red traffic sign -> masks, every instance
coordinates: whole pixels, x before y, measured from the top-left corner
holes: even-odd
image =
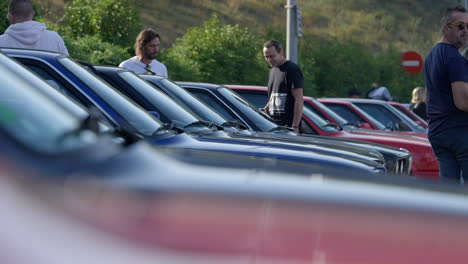
[[[418,73],[422,70],[423,66],[423,60],[421,56],[416,52],[412,51],[408,51],[404,53],[403,54],[401,58],[401,65],[404,69],[407,72],[412,75]]]

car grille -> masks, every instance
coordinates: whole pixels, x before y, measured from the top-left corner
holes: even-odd
[[[396,164],[395,169],[395,174],[402,175],[408,175],[410,174],[411,166],[411,157],[407,158],[401,159],[399,159]]]

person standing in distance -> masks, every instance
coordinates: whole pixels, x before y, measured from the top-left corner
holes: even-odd
[[[21,48],[41,50],[50,51],[68,55],[68,51],[63,40],[57,32],[47,30],[46,24],[44,24],[33,20],[35,14],[31,0],[10,0],[8,7],[8,12],[7,17],[9,21],[10,25],[6,30],[4,34],[0,35],[0,47],[9,48]]]
[[[417,87],[413,89],[412,93],[412,97],[410,103],[409,110],[416,114],[420,117],[425,120],[427,120],[427,112],[426,99],[426,95],[425,88],[423,87]]]
[[[119,67],[125,68],[133,71],[138,74],[152,74],[168,77],[167,69],[164,64],[156,60],[160,47],[160,35],[152,29],[146,29],[141,31],[137,37],[134,46],[136,56],[133,57],[120,63]]]
[[[441,180],[459,183],[468,179],[468,72],[467,60],[457,51],[468,43],[468,15],[464,7],[458,6],[446,10],[441,22],[442,38],[431,50],[425,61],[424,74],[426,86],[427,112],[429,123],[428,137],[434,152],[438,160]]]
[[[272,67],[269,74],[268,91],[269,101],[263,110],[280,125],[288,126],[292,127],[295,132],[299,132],[299,128],[303,113],[303,84],[304,84],[302,71],[295,63],[285,59],[283,50],[279,41],[275,40],[271,40],[264,43],[263,51],[264,57],[268,64]]]

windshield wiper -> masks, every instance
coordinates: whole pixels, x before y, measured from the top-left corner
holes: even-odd
[[[341,129],[343,128],[338,125],[334,123],[328,123],[324,125],[323,124],[322,128],[331,127],[336,128],[338,130],[343,130]]]
[[[75,136],[79,135],[84,131],[89,131],[97,135],[101,133],[100,131],[99,118],[100,113],[95,109],[90,109],[89,111],[89,115],[84,119],[83,119],[77,127],[65,132],[57,138],[57,142],[61,143],[67,138],[71,136]]]
[[[155,130],[152,134],[152,136],[157,136],[161,135],[168,134],[171,132],[175,132],[180,133],[184,132],[184,130],[175,126],[171,125],[173,124],[164,123],[162,126]],[[163,132],[166,131],[168,132]]]
[[[236,128],[243,130],[248,129],[248,127],[239,121],[237,120],[229,120],[231,121],[227,121],[220,125],[223,127],[232,126],[234,126]]]
[[[198,126],[209,127],[207,128],[217,127],[214,123],[203,120],[198,120],[196,121],[191,123],[183,127],[184,130],[190,127]]]
[[[295,131],[291,128],[284,126],[277,126],[268,131],[269,132],[293,132]]]
[[[342,127],[345,126],[354,126],[358,128],[359,127],[361,126],[357,123],[355,122],[347,122],[341,125]]]

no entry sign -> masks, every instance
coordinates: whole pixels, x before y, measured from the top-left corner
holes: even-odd
[[[405,71],[409,73],[410,74],[416,74],[420,72],[422,70],[423,66],[423,60],[421,56],[416,52],[412,51],[404,52],[401,58],[401,64]]]

